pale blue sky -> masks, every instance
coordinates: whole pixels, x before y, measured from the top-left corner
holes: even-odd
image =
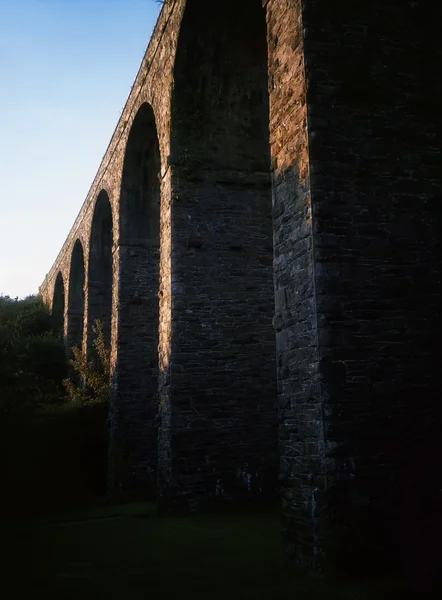
[[[145,51],[160,8],[156,0],[0,0],[0,112],[2,123],[0,138],[0,293],[20,297],[36,292],[56,257],[85,198],[118,120]]]

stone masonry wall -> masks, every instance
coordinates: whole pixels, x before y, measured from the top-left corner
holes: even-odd
[[[172,284],[172,336],[170,362],[170,403],[169,456],[163,472],[160,499],[162,505],[180,506],[193,510],[216,503],[275,497],[277,462],[276,380],[273,318],[272,232],[268,127],[267,64],[265,15],[259,3],[246,1],[240,7],[233,1],[213,6],[198,0],[188,1],[182,22],[174,72],[174,93],[172,103],[172,237],[171,260]]]
[[[126,481],[134,481],[116,467],[116,456],[126,453],[124,448],[118,448],[120,421],[124,423],[127,438],[131,438],[131,427],[136,431],[140,429],[140,415],[133,411],[131,417],[121,411],[121,406],[125,406],[124,393],[118,386],[119,352],[128,342],[121,330],[119,315],[121,297],[120,262],[120,212],[119,208],[122,173],[127,144],[133,121],[140,107],[146,102],[154,108],[161,165],[160,170],[161,201],[160,212],[161,228],[160,243],[161,247],[160,270],[161,289],[160,308],[159,355],[164,364],[169,353],[170,333],[170,268],[169,251],[170,245],[169,232],[170,186],[167,159],[169,155],[169,133],[170,91],[174,52],[178,35],[180,16],[185,2],[176,0],[164,4],[126,104],[86,199],[64,245],[40,289],[44,301],[51,306],[56,276],[61,271],[65,284],[66,306],[69,292],[68,285],[73,246],[78,238],[84,249],[86,275],[84,286],[86,311],[84,315],[85,331],[88,320],[89,292],[88,267],[92,221],[97,198],[102,191],[106,193],[111,203],[114,235],[112,252],[113,256],[113,275],[111,348],[114,376],[114,398],[119,397],[120,411],[115,410],[115,404],[112,400],[109,418],[110,446],[110,474],[109,487],[112,492],[123,491]],[[152,461],[148,456],[136,468],[138,479],[152,470]],[[126,389],[137,385],[136,378]],[[84,339],[83,348],[87,347],[88,340]],[[130,465],[127,472],[132,473],[134,469]]]
[[[280,478],[282,486],[283,530],[288,550],[301,562],[306,559],[314,561],[319,549],[317,535],[316,495],[319,487],[325,488],[323,453],[323,407],[319,375],[318,334],[317,327],[314,250],[312,224],[306,93],[301,3],[287,0],[270,0],[266,4],[268,32],[270,111],[270,140],[272,157],[273,193],[275,306],[274,326],[276,334],[280,444]]]
[[[302,509],[301,497],[295,493],[302,486],[307,513],[311,513],[309,548],[298,530],[299,516],[286,529],[287,548],[300,561],[315,565],[325,558],[342,566],[363,569],[377,561],[380,568],[390,568],[399,562],[409,566],[418,552],[423,570],[431,563],[431,555],[422,551],[422,547],[440,547],[437,532],[429,542],[428,530],[441,531],[436,516],[440,507],[440,463],[437,436],[440,418],[437,336],[440,326],[440,220],[437,208],[441,182],[436,135],[441,122],[435,99],[440,97],[440,78],[436,75],[441,53],[433,14],[427,2],[337,2],[315,0],[303,2],[302,18],[306,88],[314,269],[311,285],[315,286],[321,407],[310,426],[319,433],[316,443],[306,444],[301,460],[295,448],[300,429],[306,442],[306,431],[299,422],[281,421],[281,440],[290,439],[289,477],[285,480],[283,498],[294,497],[284,505],[284,523]],[[318,460],[304,475],[296,472],[310,454]],[[304,490],[313,487],[310,503]],[[288,289],[295,291],[293,278]]]
[[[118,252],[119,266],[117,359],[114,381],[113,418],[115,425],[113,432],[115,438],[113,446],[119,448],[114,453],[113,473],[117,478],[117,472],[121,473],[121,485],[123,489],[143,488],[154,496],[156,487],[157,461],[158,365],[159,298],[160,204],[160,161],[157,132],[152,108],[146,102],[139,110],[133,124],[126,151],[120,197],[120,238]]]

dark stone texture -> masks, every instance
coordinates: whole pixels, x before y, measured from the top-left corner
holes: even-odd
[[[299,561],[320,565],[323,558],[350,569],[367,569],[367,564],[388,569],[423,552],[429,564],[433,558],[421,548],[423,538],[429,548],[438,539],[429,530],[425,506],[432,507],[434,531],[441,527],[434,520],[440,501],[440,446],[434,435],[440,424],[440,388],[438,338],[440,327],[440,216],[436,205],[440,197],[440,169],[436,167],[439,149],[436,136],[441,122],[435,99],[440,97],[440,78],[437,74],[441,53],[434,18],[428,2],[358,2],[304,1],[302,15],[313,228],[313,280],[317,320],[316,329],[321,408],[316,417],[324,438],[315,445],[305,444],[300,457],[290,461],[293,479],[286,478],[282,497],[289,497],[283,511],[290,548]],[[313,482],[315,488],[307,507],[310,534],[305,540],[299,527],[299,510]],[[300,432],[305,442],[309,427],[298,419],[292,424],[285,422],[280,434],[283,440]],[[306,463],[310,454],[318,457],[317,468],[298,473],[293,468]],[[415,536],[420,528],[427,528],[426,535]],[[297,366],[305,355],[297,350]],[[290,330],[299,329],[299,321]]]
[[[145,103],[140,108],[134,121],[128,141],[124,163],[120,198],[118,258],[118,303],[117,354],[113,385],[114,391],[111,403],[110,425],[112,481],[110,487],[113,493],[126,490],[144,490],[150,495],[154,495],[156,486],[157,462],[158,365],[159,279],[159,228],[160,192],[158,176],[160,169],[159,147],[155,120],[151,106]]]
[[[181,507],[196,511],[215,503],[270,500],[276,494],[277,458],[276,378],[274,331],[272,327],[273,308],[272,229],[268,119],[267,64],[265,14],[256,2],[244,1],[239,9],[237,2],[231,1],[209,6],[205,1],[188,2],[181,26],[174,72],[174,92],[172,102],[171,141],[174,160],[172,176],[172,336],[170,356],[170,421],[169,434],[170,454],[164,462],[160,498],[161,508]]]

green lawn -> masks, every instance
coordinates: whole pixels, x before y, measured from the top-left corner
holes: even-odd
[[[122,506],[101,508],[49,518],[9,529],[15,550],[9,555],[15,564],[9,567],[10,575],[19,568],[20,573],[13,576],[17,591],[21,584],[29,586],[35,596],[61,598],[134,599],[143,598],[147,600],[175,598],[196,599],[268,598],[365,600],[371,598],[392,598],[384,583],[381,587],[371,584],[302,578],[286,565],[283,560],[278,512],[245,513],[179,518],[157,518],[152,507],[140,503]],[[5,594],[5,600],[19,596]]]

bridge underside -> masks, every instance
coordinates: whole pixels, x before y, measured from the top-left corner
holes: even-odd
[[[441,181],[435,132],[441,116],[434,98],[438,98],[440,48],[429,9],[418,3],[373,1],[368,3],[285,0],[227,0],[215,4],[200,0],[177,0],[165,3],[130,96],[89,195],[69,237],[41,290],[64,332],[69,347],[79,342],[89,352],[93,320],[100,317],[112,350],[113,372],[109,435],[111,492],[132,491],[156,497],[161,511],[197,511],[224,505],[269,502],[282,495],[284,537],[288,553],[303,567],[319,569],[330,563],[363,568],[377,556],[388,565],[406,562],[423,531],[434,523],[440,501],[440,386],[437,354],[440,319],[440,223],[437,205]]]

